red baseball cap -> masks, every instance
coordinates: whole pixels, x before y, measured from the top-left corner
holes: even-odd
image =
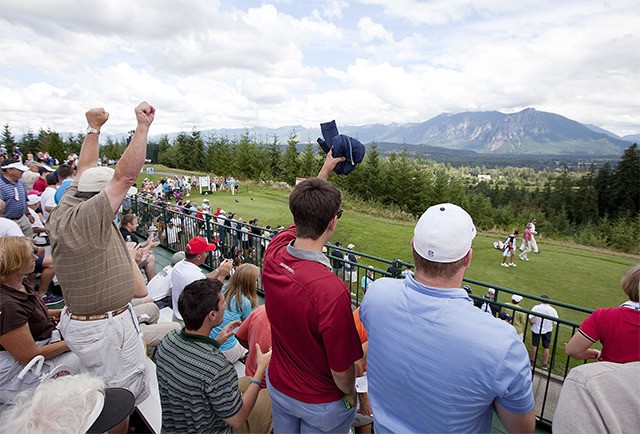
[[[212,243],[208,243],[208,241],[203,237],[193,237],[187,244],[185,249],[185,253],[189,254],[193,254],[195,255],[200,254],[206,251],[213,251],[216,249],[216,245]]]

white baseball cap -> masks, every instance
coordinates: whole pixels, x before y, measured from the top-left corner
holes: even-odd
[[[81,175],[78,182],[78,192],[100,192],[107,186],[113,177],[115,172],[112,168],[101,166],[92,167],[84,171]]]
[[[34,205],[38,203],[40,203],[41,199],[37,194],[29,194],[27,197],[27,204],[30,205]]]
[[[18,161],[15,161],[10,163],[1,166],[2,170],[13,168],[23,171],[23,172],[29,170],[29,168]]]
[[[470,216],[465,210],[458,206],[450,203],[445,203],[432,206],[426,210],[420,218],[414,230],[413,247],[420,256],[432,262],[449,263],[460,260],[467,254],[476,235],[476,229]]]

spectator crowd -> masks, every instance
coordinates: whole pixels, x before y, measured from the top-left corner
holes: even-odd
[[[335,169],[351,162],[329,151],[318,175],[298,183],[288,199],[294,222],[288,227],[262,228],[257,217],[248,221],[211,203],[209,195],[226,190],[235,195],[240,189],[236,178],[175,176],[134,185],[145,161],[148,132],[156,116],[155,108],[144,101],[135,108],[136,129],[126,150],[114,167],[99,164],[98,136],[110,113],[99,107],[86,112],[88,128],[80,153],[59,164],[44,153],[24,156],[15,148],[1,156],[0,203],[0,403],[7,432],[52,432],[59,428],[41,415],[54,414],[73,432],[129,432],[129,413],[152,396],[149,359],[155,362],[163,432],[350,432],[455,432],[491,432],[494,412],[508,432],[533,432],[536,423],[532,375],[537,369],[551,370],[549,348],[559,315],[545,293],[528,316],[519,305],[524,297],[512,293],[510,304],[498,304],[495,288],[474,299],[462,280],[472,261],[476,229],[471,216],[459,206],[447,203],[430,206],[417,222],[410,247],[415,267],[400,278],[375,277],[376,269],[362,266],[354,244],[329,243],[343,213],[341,191],[328,180]],[[629,300],[620,307],[599,309],[587,318],[565,347],[573,358],[600,361],[573,368],[565,384],[554,420],[559,432],[624,431],[639,424],[637,391],[630,387],[640,372],[640,265],[627,271],[621,285]],[[535,219],[525,227],[520,259],[528,262],[528,252],[537,252]],[[152,250],[162,242],[175,252],[169,265],[156,273],[158,259]],[[502,265],[514,267],[518,230],[506,239]],[[189,199],[204,186],[207,197],[198,203]],[[160,309],[171,308],[172,321],[160,321]],[[531,333],[531,349],[523,343],[527,326]],[[264,289],[264,305],[259,304],[258,286]],[[149,238],[140,237],[139,225],[144,225]],[[214,264],[214,270],[204,273],[204,264]],[[363,301],[354,312],[353,298]],[[134,199],[142,209],[134,214]]]

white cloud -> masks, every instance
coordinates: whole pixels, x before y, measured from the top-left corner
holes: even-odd
[[[144,98],[159,109],[153,133],[200,128],[301,125],[312,126],[332,117],[344,124],[421,122],[444,111],[483,110],[515,111],[527,107],[550,111],[587,123],[599,125],[620,134],[640,133],[640,108],[636,98],[640,88],[639,11],[632,0],[618,0],[614,5],[602,0],[533,1],[507,2],[496,0],[361,0],[349,2],[343,0],[235,2],[189,0],[81,2],[69,0],[32,2],[3,0],[0,30],[0,122],[10,124],[15,133],[50,126],[59,131],[81,131],[85,112],[90,106],[103,105],[112,113],[108,128],[117,133],[133,128],[132,108]]]

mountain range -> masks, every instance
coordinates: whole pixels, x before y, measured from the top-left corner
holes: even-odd
[[[620,137],[597,126],[585,125],[557,114],[527,108],[519,112],[507,114],[496,111],[484,112],[466,112],[454,114],[443,113],[422,123],[390,124],[374,124],[359,126],[342,125],[337,121],[339,132],[356,138],[365,144],[374,143],[384,143],[385,151],[406,148],[413,154],[421,154],[421,148],[435,147],[481,154],[510,155],[618,156],[634,142],[638,141],[639,135]],[[245,134],[260,142],[267,143],[277,136],[281,143],[286,143],[291,134],[295,134],[300,143],[313,142],[320,136],[320,128],[307,128],[300,126],[286,126],[278,128],[215,129],[202,131],[203,137],[220,136],[235,138]],[[170,139],[178,134],[169,134]]]

